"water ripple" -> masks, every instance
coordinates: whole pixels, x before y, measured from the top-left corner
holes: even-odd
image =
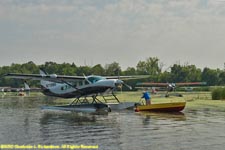
[[[77,145],[81,144],[92,145],[99,145],[99,149],[108,150],[132,150],[139,149],[146,150],[151,149],[158,150],[162,149],[185,150],[195,149],[204,150],[210,149],[223,150],[225,145],[225,132],[224,134],[225,126],[225,116],[224,112],[206,110],[187,110],[183,113],[177,114],[151,113],[135,113],[132,111],[128,111],[112,112],[107,115],[96,115],[80,114],[56,112],[44,112],[39,109],[42,101],[34,99],[12,99],[8,98],[6,99],[0,99],[0,120],[2,120],[0,124],[0,144],[51,144],[55,145],[68,144]]]

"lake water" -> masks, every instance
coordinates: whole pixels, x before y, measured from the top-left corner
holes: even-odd
[[[136,113],[132,111],[126,111],[112,112],[107,115],[73,114],[73,113],[44,111],[40,109],[40,106],[53,103],[51,99],[50,102],[47,97],[42,96],[40,97],[4,97],[0,98],[0,145],[40,145],[51,145],[58,146],[67,145],[71,146],[80,145],[98,146],[98,149],[103,150],[134,150],[138,149],[145,150],[161,150],[165,149],[174,150],[188,150],[192,149],[205,150],[224,150],[225,144],[225,112],[207,109],[193,110],[186,108],[183,113],[175,114],[149,113]]]

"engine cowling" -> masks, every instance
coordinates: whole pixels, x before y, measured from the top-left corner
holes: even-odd
[[[51,73],[50,78],[57,78],[57,75],[56,74],[52,74]]]

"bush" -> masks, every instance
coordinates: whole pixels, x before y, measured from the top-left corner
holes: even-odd
[[[195,89],[197,90],[194,89],[194,91],[210,91],[210,87],[208,86],[204,87],[200,87]]]
[[[217,88],[213,90],[212,93],[212,99],[215,100],[220,100],[225,99],[225,89],[223,88]]]
[[[225,100],[225,88],[223,88],[222,91],[221,95],[221,99]]]

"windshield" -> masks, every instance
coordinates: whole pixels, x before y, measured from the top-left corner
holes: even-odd
[[[100,80],[106,79],[100,76],[89,76],[91,77],[87,77],[87,80],[91,82],[92,83],[94,83]]]

